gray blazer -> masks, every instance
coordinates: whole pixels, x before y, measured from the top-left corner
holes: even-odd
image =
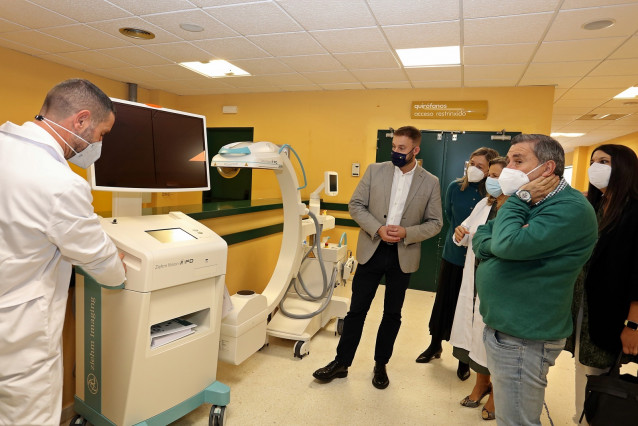
[[[421,242],[438,234],[443,225],[439,179],[421,167],[417,166],[406,201],[404,212],[400,223],[406,230],[406,238],[398,243],[398,253],[401,270],[406,273],[411,273],[417,271],[420,263]],[[370,164],[354,192],[349,204],[349,212],[351,216],[359,225],[361,229],[359,233],[357,251],[357,261],[364,265],[372,256],[382,240],[376,231],[386,223],[386,219],[389,209],[393,177],[395,166],[390,162]]]

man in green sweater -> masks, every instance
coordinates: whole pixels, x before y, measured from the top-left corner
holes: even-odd
[[[498,179],[504,194],[511,196],[499,210],[497,218],[478,228],[472,240],[473,249],[480,262],[476,274],[476,285],[480,301],[480,311],[486,325],[484,335],[488,367],[492,376],[496,415],[499,425],[541,425],[540,419],[549,368],[565,346],[565,340],[572,332],[571,307],[573,287],[579,273],[593,250],[597,237],[597,224],[594,210],[581,193],[568,185],[563,177],[564,165],[564,150],[556,140],[548,136],[523,134],[514,137],[508,155],[508,165]]]

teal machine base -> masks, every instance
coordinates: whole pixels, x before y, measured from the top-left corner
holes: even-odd
[[[230,387],[220,382],[216,381],[201,392],[173,407],[146,420],[136,424],[135,426],[164,426],[186,415],[205,403],[223,407],[230,403]],[[116,426],[115,424],[88,405],[76,395],[74,405],[74,410],[95,426]]]

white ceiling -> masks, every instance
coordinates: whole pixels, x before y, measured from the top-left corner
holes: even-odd
[[[567,150],[578,145],[589,145],[638,131],[638,104],[611,98],[631,85],[638,85],[638,1],[612,0],[206,0],[4,0],[0,2],[0,45],[57,63],[149,89],[158,89],[181,95],[353,89],[494,87],[552,85],[556,87],[552,132],[586,132],[585,136],[577,139],[559,138]],[[401,66],[393,49],[458,45],[462,47],[462,66],[406,69]],[[183,61],[207,61],[213,59],[225,59],[253,74],[248,77],[209,79],[176,65]],[[137,27],[156,34],[153,40],[138,40],[125,37],[117,31],[122,27]],[[614,27],[590,32],[582,28],[584,23],[604,18],[616,20]],[[577,120],[583,114],[631,114],[619,120]],[[186,32],[179,27],[181,23],[197,24],[205,29],[200,32]]]

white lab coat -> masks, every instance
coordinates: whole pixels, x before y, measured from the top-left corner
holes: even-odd
[[[471,359],[482,366],[487,366],[486,353],[483,341],[483,330],[485,325],[479,310],[479,302],[478,294],[474,300],[475,272],[475,257],[472,247],[471,239],[479,226],[485,224],[492,206],[487,205],[487,197],[478,202],[469,217],[461,223],[468,227],[470,234],[466,234],[462,240],[458,242],[452,237],[455,244],[468,246],[463,272],[462,281],[458,299],[449,343],[456,347],[467,350]]]
[[[88,183],[71,170],[65,160],[62,148],[45,130],[30,121],[21,126],[8,122],[0,127],[0,424],[59,424],[60,419],[62,388],[62,367],[61,336],[72,264],[79,265],[99,282],[108,286],[121,285],[125,279],[124,271],[115,246],[102,229],[91,204],[92,199]]]

